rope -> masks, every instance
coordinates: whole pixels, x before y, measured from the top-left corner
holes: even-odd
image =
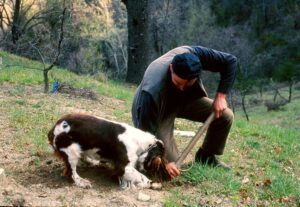
[[[192,159],[191,166],[189,168],[185,169],[180,169],[180,171],[185,172],[189,171],[191,168],[192,170],[192,168],[194,165],[195,161],[193,160]]]

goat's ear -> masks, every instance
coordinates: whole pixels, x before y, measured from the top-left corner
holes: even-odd
[[[162,161],[160,157],[156,157],[151,161],[151,165],[152,169],[156,172],[159,171],[161,164]]]
[[[51,145],[53,145],[54,133],[54,127],[55,127],[54,125],[48,133],[48,140]]]
[[[162,173],[163,171],[162,176],[162,180],[166,181],[170,181],[172,178],[167,169],[166,166],[168,164],[168,160],[164,158],[163,157],[162,163],[163,167],[162,168]]]

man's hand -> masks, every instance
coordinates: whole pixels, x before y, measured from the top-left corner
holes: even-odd
[[[217,93],[214,100],[213,105],[214,111],[215,113],[215,117],[216,119],[220,117],[225,109],[227,108],[226,94],[225,94],[218,92]]]
[[[166,169],[173,180],[174,176],[175,177],[180,175],[180,172],[177,167],[175,163],[176,162],[171,162],[167,164],[166,165]]]

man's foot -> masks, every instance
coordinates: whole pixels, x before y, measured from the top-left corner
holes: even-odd
[[[208,154],[204,152],[203,149],[200,148],[197,152],[195,156],[195,161],[204,165],[207,165],[213,167],[219,167],[224,169],[225,170],[231,170],[230,166],[229,166],[223,162],[219,161],[215,156],[216,155],[206,155]]]

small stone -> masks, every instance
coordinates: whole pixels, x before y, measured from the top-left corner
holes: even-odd
[[[143,193],[139,192],[138,196],[138,200],[140,201],[144,201],[145,202],[150,200],[150,196]]]
[[[12,205],[15,206],[25,206],[25,202],[26,202],[22,194],[16,194],[12,199]]]
[[[13,188],[9,186],[10,187],[8,187],[5,189],[4,190],[2,193],[2,195],[7,196],[9,196],[13,195]]]
[[[250,180],[248,179],[250,178],[244,177],[242,181],[243,184],[249,183]]]
[[[48,196],[47,193],[42,193],[38,195],[38,197],[45,198]]]
[[[2,168],[0,168],[0,175],[4,174],[4,169]]]
[[[162,189],[162,184],[160,183],[152,183],[151,185],[151,189],[158,190]]]

